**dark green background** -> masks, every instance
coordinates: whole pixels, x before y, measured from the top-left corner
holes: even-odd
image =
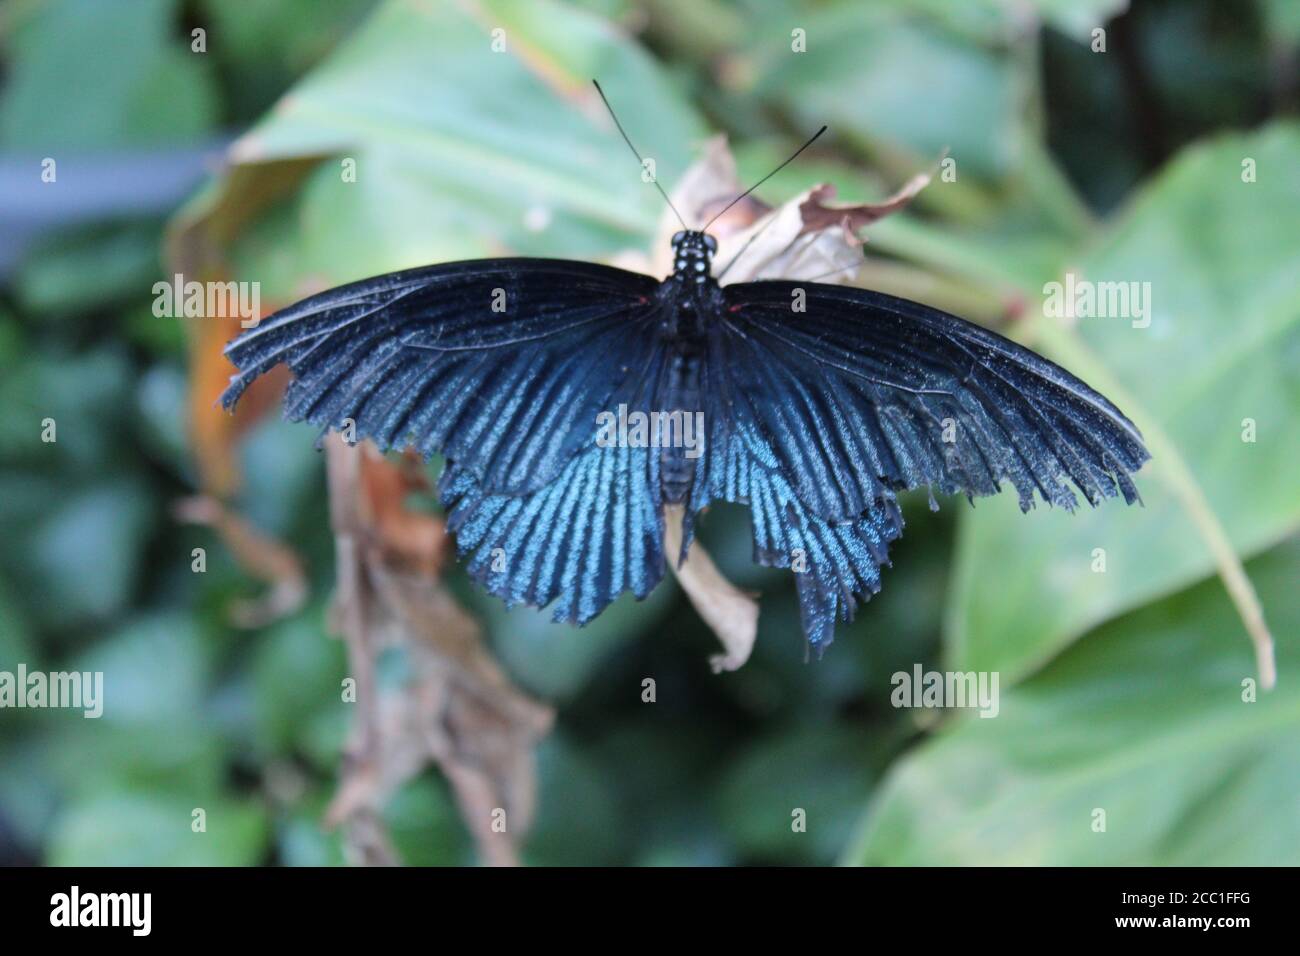
[[[595,259],[647,245],[662,208],[582,86],[599,75],[637,141],[671,184],[712,130],[729,132],[748,180],[824,122],[833,132],[762,191],[774,203],[824,179],[848,198],[880,197],[949,148],[959,181],[931,186],[909,212],[872,227],[867,252],[885,286],[942,290],[944,302],[1041,348],[1115,399],[1145,430],[1158,460],[1138,478],[1146,508],[1020,515],[1013,499],[906,501],[907,531],[878,595],[820,662],[805,664],[789,576],[752,567],[744,512],[712,512],[703,539],[732,581],[764,591],[757,651],[741,672],[715,678],[704,663],[715,641],[670,580],[644,605],[622,601],[581,633],[525,610],[508,614],[452,575],[517,683],[558,706],[558,727],[540,748],[540,815],[525,854],[530,863],[830,863],[1300,863],[1300,603],[1294,598],[1300,563],[1300,186],[1296,4],[1094,0],[728,3],[706,0],[511,3],[12,0],[0,10],[0,144],[6,177],[39,198],[39,159],[55,155],[69,171],[130,150],[144,169],[226,136],[241,136],[241,176],[256,182],[270,160],[320,158],[312,174],[237,232],[227,250],[239,279],[261,281],[264,303],[292,298],[306,277],[335,282],[431,261],[503,252]],[[333,568],[321,462],[310,430],[269,419],[245,443],[243,513],[302,552],[314,583],[310,605],[290,619],[251,633],[230,627],[223,608],[255,589],[211,533],[173,523],[168,507],[197,484],[186,433],[187,348],[180,323],[150,314],[168,208],[42,231],[0,289],[0,668],[104,669],[111,697],[99,722],[61,711],[0,711],[0,863],[322,864],[340,862],[338,838],[319,827],[350,715],[338,696],[344,653],[323,627]],[[1243,629],[1184,502],[1199,497],[1252,577],[1279,643],[1280,687],[1253,704],[1240,699],[1254,665]],[[1153,284],[1153,326],[1087,319],[1073,332],[1041,319],[1041,286],[1066,270]],[[892,709],[889,675],[915,664],[1001,672],[1002,714],[993,720]],[[403,789],[387,816],[409,863],[469,863],[473,854],[444,784],[433,772]],[[216,218],[240,202],[228,180],[212,180],[188,214]],[[339,156],[358,159],[358,183],[340,187]],[[190,808],[208,809],[207,838],[189,832]],[[193,546],[209,549],[207,574],[190,573]],[[506,28],[508,53],[491,53],[488,30]],[[207,29],[207,54],[190,53],[192,28]],[[1105,24],[1107,52],[1089,49],[1091,28]],[[640,703],[644,677],[657,679],[658,703]],[[790,53],[791,29],[806,30],[808,53]],[[39,441],[44,417],[58,421],[58,443]],[[532,232],[525,213],[540,206],[551,225]],[[791,809],[807,810],[808,832],[791,832]],[[1090,571],[1095,547],[1107,549],[1107,573]],[[1257,442],[1240,441],[1244,417],[1257,421]],[[1107,833],[1092,832],[1093,808],[1107,810]],[[1241,182],[1244,158],[1256,160],[1257,181]]]

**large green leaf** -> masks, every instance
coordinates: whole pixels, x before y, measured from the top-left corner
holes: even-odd
[[[667,182],[684,170],[704,129],[647,55],[601,20],[583,11],[551,3],[478,3],[473,11],[445,0],[426,4],[386,3],[336,52],[288,94],[268,117],[232,147],[233,170],[220,187],[191,209],[197,223],[221,238],[248,236],[250,254],[235,250],[240,274],[261,279],[267,271],[282,281],[269,291],[279,297],[298,291],[283,280],[333,282],[430,262],[510,251],[581,258],[605,256],[629,244],[645,244],[663,208],[600,105],[590,80],[598,76],[614,104],[623,106],[630,135]],[[266,202],[282,185],[284,163],[319,160],[281,215],[262,218],[244,233],[249,202]],[[346,160],[355,160],[355,183],[344,177]]]
[[[948,148],[961,168],[983,179],[1001,177],[1018,166],[1027,131],[1020,85],[1024,78],[1011,58],[1003,52],[956,34],[947,16],[934,9],[921,14],[892,3],[864,3],[855,0],[814,7],[793,4],[765,9],[754,35],[758,41],[748,48],[747,72],[756,78],[756,93],[786,105],[812,130],[822,123],[885,154],[905,153],[910,162],[929,161]],[[983,32],[994,13],[984,9],[977,32]]]
[[[1090,627],[1196,580],[1214,570],[1214,556],[1192,519],[1176,482],[1186,477],[1199,488],[1237,554],[1250,555],[1276,542],[1300,525],[1300,285],[1300,185],[1293,173],[1300,128],[1289,125],[1193,147],[1173,162],[1077,261],[1082,279],[1150,282],[1150,326],[1140,329],[1124,318],[1080,318],[1076,336],[1042,321],[1040,345],[1116,401],[1146,433],[1156,459],[1138,476],[1146,507],[1129,509],[1114,501],[1070,515],[1043,509],[1023,517],[1009,497],[980,502],[963,516],[948,637],[951,659],[961,669],[1000,670],[1007,680],[1025,674]],[[1242,182],[1242,160],[1254,159],[1259,181]],[[1245,419],[1255,421],[1256,441],[1242,441]],[[1105,571],[1094,571],[1095,549],[1105,549]],[[1224,630],[1222,640],[1239,640],[1240,626]]]
[[[1247,644],[1225,638],[1238,628],[1233,607],[1213,580],[1106,625],[1064,653],[1044,671],[1002,693],[1000,713],[995,718],[961,717],[895,766],[846,859],[866,864],[1219,865],[1300,864],[1300,816],[1294,810],[1300,779],[1300,604],[1291,599],[1300,566],[1300,542],[1293,541],[1252,562],[1249,569],[1266,601],[1272,598],[1283,666],[1278,689],[1249,702],[1242,682],[1252,681],[1253,663]],[[1093,830],[1096,810],[1105,811],[1105,832]]]

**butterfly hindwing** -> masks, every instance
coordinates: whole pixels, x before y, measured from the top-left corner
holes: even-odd
[[[689,546],[693,518],[711,502],[719,500],[747,505],[751,514],[754,559],[757,564],[791,570],[795,576],[804,636],[820,652],[832,642],[835,622],[851,619],[858,603],[881,590],[880,568],[888,562],[888,545],[902,534],[903,522],[897,505],[889,491],[850,520],[830,520],[816,513],[799,496],[780,468],[774,466],[777,457],[769,442],[753,423],[726,417],[725,403],[714,400],[709,405],[718,414],[709,433],[709,451],[698,467],[683,540]]]
[[[658,584],[664,571],[662,502],[659,493],[658,453],[656,449],[592,445],[572,458],[556,480],[537,490],[517,495],[486,492],[470,474],[450,464],[440,481],[440,497],[449,511],[449,527],[456,535],[457,546],[471,576],[510,605],[552,606],[553,619],[585,625],[625,590],[642,600]]]

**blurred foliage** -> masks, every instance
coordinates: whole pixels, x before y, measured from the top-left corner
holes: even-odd
[[[539,752],[540,813],[525,855],[533,864],[958,863],[1297,863],[1296,527],[1300,522],[1300,196],[1293,3],[1062,1],[582,0],[576,3],[175,0],[15,0],[0,11],[0,152],[28,160],[140,150],[145,163],[233,134],[235,163],[175,214],[177,229],[220,237],[236,278],[260,280],[264,305],[284,304],[308,289],[429,261],[509,253],[598,259],[647,244],[662,211],[586,88],[599,75],[635,140],[671,184],[713,129],[731,134],[745,178],[756,178],[822,121],[833,134],[762,190],[774,202],[825,178],[847,199],[881,195],[948,149],[959,181],[931,186],[910,212],[873,227],[867,254],[889,281],[930,281],[1004,322],[1010,303],[1036,303],[1003,329],[1075,368],[1176,449],[1253,578],[1280,642],[1280,689],[1249,705],[1240,696],[1254,663],[1207,548],[1155,463],[1139,480],[1146,508],[1019,515],[1012,500],[905,502],[908,528],[879,594],[820,662],[805,664],[789,578],[752,565],[745,512],[717,508],[701,537],[730,579],[764,593],[757,652],[741,672],[715,678],[704,663],[714,639],[670,581],[647,602],[621,601],[580,633],[485,598],[453,570],[450,583],[483,623],[513,680],[559,706],[558,727]],[[333,569],[322,474],[311,431],[267,419],[242,444],[243,513],[305,556],[314,597],[297,615],[255,632],[233,629],[228,606],[254,587],[210,531],[175,524],[169,506],[197,485],[186,429],[185,339],[179,322],[150,313],[165,222],[149,215],[112,217],[45,236],[0,290],[0,669],[103,669],[109,702],[100,721],[61,711],[0,711],[0,862],[326,865],[343,861],[337,835],[321,828],[350,714],[337,693],[345,656],[324,622]],[[470,863],[473,851],[444,782],[431,773],[405,786],[385,812],[402,856],[412,864]],[[1102,319],[1065,332],[1033,317],[1043,284],[1065,271],[1153,283],[1152,326]],[[1002,713],[993,721],[891,708],[890,674],[914,666],[999,669]],[[1089,571],[1094,547],[1107,549],[1107,574]],[[342,184],[340,159],[357,160],[357,183]],[[1105,24],[1107,53],[1090,50],[1092,28]],[[790,53],[793,29],[806,30],[808,53]],[[39,440],[44,417],[57,420],[57,443]],[[640,702],[644,677],[657,680],[657,703]],[[207,549],[206,573],[189,569],[194,547]],[[193,29],[206,29],[207,53],[190,52]],[[1241,443],[1244,417],[1257,420],[1258,441]],[[505,28],[506,53],[490,50],[491,28]],[[194,808],[206,810],[207,834],[190,832]],[[1258,182],[1240,180],[1245,157],[1257,161]],[[1090,829],[1096,807],[1108,812],[1107,833]],[[796,808],[807,811],[807,833],[790,828]]]
[[[1070,865],[1295,865],[1300,829],[1293,796],[1300,781],[1300,688],[1295,667],[1284,668],[1280,686],[1254,703],[1243,703],[1242,677],[1253,665],[1246,647],[1222,639],[1236,627],[1236,616],[1217,582],[1211,581],[1104,625],[1004,697],[996,719],[963,718],[909,755],[882,793],[848,859],[866,863]],[[1286,599],[1300,567],[1300,544],[1293,541],[1252,562],[1249,568],[1272,609],[1282,660],[1292,661],[1300,647],[1300,603]],[[1091,828],[1097,808],[1106,813],[1104,834]]]

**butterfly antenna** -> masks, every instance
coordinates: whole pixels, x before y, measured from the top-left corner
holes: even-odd
[[[767,220],[759,229],[754,232],[716,277],[716,281],[720,282],[735,264],[753,244],[767,229],[771,225],[776,221],[777,216],[773,214],[768,216]]]
[[[704,225],[700,231],[707,231],[708,227],[737,203],[749,195],[789,164],[811,145],[828,129],[824,124],[817,132],[785,161],[744,192],[733,200]]]
[[[851,270],[859,270],[865,266],[865,259],[863,260],[847,264],[814,277],[806,281],[815,282],[819,282],[828,277],[837,273]]]
[[[646,170],[646,161],[638,151],[629,138],[597,80],[593,79],[593,83],[604,104],[622,137],[630,149],[637,158],[643,170]],[[681,224],[684,229],[690,230],[680,213],[673,204],[667,193],[658,182],[657,175],[652,174],[651,181]]]

